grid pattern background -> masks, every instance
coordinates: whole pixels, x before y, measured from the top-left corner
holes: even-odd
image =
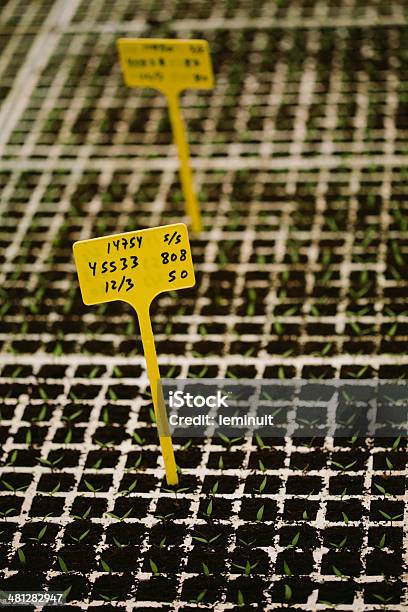
[[[155,430],[150,418],[150,397],[136,319],[124,303],[87,307],[81,301],[71,250],[74,240],[182,221],[184,210],[164,98],[155,92],[124,88],[114,45],[119,36],[203,37],[209,41],[216,76],[214,91],[186,91],[182,110],[188,127],[195,184],[201,202],[205,231],[191,240],[197,287],[158,298],[151,312],[163,377],[313,378],[400,378],[407,374],[408,147],[407,6],[405,0],[383,3],[372,0],[224,1],[46,0],[31,3],[9,0],[0,8],[0,192],[0,343],[0,444],[0,588],[65,589],[73,609],[111,605],[123,610],[151,608],[187,610],[197,606],[220,610],[260,605],[265,609],[407,610],[406,440],[347,440],[275,441],[266,449],[254,439],[230,445],[212,440],[176,444],[177,462],[183,472],[179,492],[166,490]]]

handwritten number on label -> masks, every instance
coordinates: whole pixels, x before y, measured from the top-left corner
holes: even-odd
[[[171,283],[175,281],[176,279],[176,270],[171,270],[169,273],[169,275],[168,282]],[[182,270],[180,274],[181,279],[185,279],[188,275],[188,271],[186,270]]]
[[[116,249],[118,252],[122,247],[124,250],[128,249],[132,249],[136,247],[136,242],[139,249],[141,248],[142,240],[143,236],[133,236],[128,240],[127,238],[123,237],[117,240],[109,241],[107,245],[107,253],[109,254],[111,250]]]
[[[164,236],[164,242],[166,242],[170,245],[171,243],[178,244],[181,242],[181,234],[177,233],[179,232],[175,232],[172,234],[166,233]]]
[[[127,284],[126,291],[126,292],[130,290],[134,287],[134,284],[131,278],[128,278],[124,276],[123,275],[119,285],[118,287],[117,281],[113,280],[107,281],[105,283],[105,292],[106,294],[109,290],[113,291],[117,290],[119,294],[123,287],[124,287],[125,283]]]
[[[161,253],[162,261],[163,264],[168,264],[170,260],[171,262],[175,262],[179,257],[180,261],[185,261],[187,253],[186,249],[182,249],[180,250],[180,254],[179,256],[175,253],[170,254],[169,252],[163,252]]]

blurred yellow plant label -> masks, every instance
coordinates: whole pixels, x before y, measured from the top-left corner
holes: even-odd
[[[149,87],[159,89],[165,93],[174,92],[178,93],[187,88],[209,89],[213,87],[213,75],[207,40],[198,39],[188,40],[160,39],[134,39],[122,38],[117,41],[122,70],[126,84],[131,87]]]
[[[213,87],[213,75],[210,55],[207,41],[198,39],[186,40],[162,39],[136,39],[120,38],[117,42],[120,60],[125,82],[129,87],[146,87],[158,89],[165,94],[167,98],[174,142],[176,144],[180,163],[180,177],[187,213],[190,217],[192,230],[200,233],[202,226],[200,207],[193,186],[192,175],[189,158],[189,149],[183,121],[180,109],[179,98],[180,92],[187,88],[204,89],[209,89]]]
[[[159,386],[160,375],[149,311],[150,305],[155,296],[166,291],[191,287],[195,284],[195,279],[187,228],[183,223],[170,225],[75,242],[73,250],[83,301],[89,305],[121,300],[131,304],[137,313],[146,362],[159,436],[168,484],[173,485],[178,483],[177,470],[164,401]]]
[[[194,272],[187,229],[183,223],[119,234],[76,242],[73,247],[74,254],[83,301],[88,305],[120,300],[130,303],[137,310],[148,306],[156,295],[165,291],[190,287],[195,284]]]

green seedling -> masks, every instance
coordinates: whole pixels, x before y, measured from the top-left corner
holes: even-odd
[[[203,562],[202,563],[202,567],[204,575],[208,577],[209,575],[210,577],[210,571],[207,565]]]
[[[332,570],[334,574],[338,577],[342,579],[348,579],[348,576],[344,575],[336,566],[332,565]]]
[[[0,512],[0,517],[5,518],[10,515],[17,514],[17,512],[16,508],[9,508],[9,509],[3,512]]]
[[[160,521],[165,522],[170,519],[170,518],[174,516],[174,513],[168,513],[170,514],[162,515],[157,515],[157,517]]]
[[[152,572],[155,576],[159,576],[160,574],[158,568],[158,567],[155,562],[151,559],[149,559],[149,564]]]
[[[165,535],[159,543],[159,549],[161,549],[165,548],[166,544],[166,541],[167,539]]]
[[[284,331],[284,327],[282,323],[278,320],[275,320],[273,323],[273,328],[276,334],[276,335],[280,336],[283,335]]]
[[[46,420],[47,410],[46,406],[42,406],[37,416],[32,418],[32,422],[41,422],[45,420]]]
[[[289,602],[292,598],[293,594],[291,587],[289,585],[285,584],[284,589],[284,593],[285,601]]]
[[[64,350],[60,342],[57,342],[53,350],[53,354],[55,357],[59,357],[63,355],[64,351]]]
[[[385,512],[386,511],[379,510],[379,513],[386,519],[391,522],[398,520],[403,517],[403,513],[398,514],[393,516]]]
[[[30,538],[29,539],[38,543],[40,543],[44,536],[47,530],[48,526],[49,525],[46,525],[42,528],[41,528],[37,535],[37,536]]]
[[[48,493],[49,496],[52,496],[60,490],[61,483],[59,481],[56,486],[55,486],[53,490]]]
[[[91,506],[89,506],[86,511],[85,511],[83,515],[73,515],[73,519],[74,518],[78,520],[87,520],[88,516],[89,517],[91,510]]]
[[[254,569],[259,565],[259,561],[253,564],[251,564],[249,560],[247,560],[244,566],[237,564],[232,563],[233,566],[244,571],[245,575],[246,576],[250,576],[251,573],[253,569]]]
[[[298,531],[292,539],[290,544],[287,547],[286,545],[286,549],[296,548],[297,545],[300,537],[300,531]]]
[[[374,483],[374,485],[379,492],[385,497],[390,496],[390,493],[386,492],[385,488],[382,486],[376,483]]]
[[[341,550],[345,545],[347,541],[347,536],[340,541],[342,542],[336,543],[332,542],[328,543],[334,548],[337,550]]]
[[[108,602],[111,602],[119,600],[120,596],[113,596],[111,597],[105,594],[99,593],[100,597],[104,600]]]
[[[203,602],[207,592],[207,589],[204,589],[199,593],[195,599],[190,600],[191,603],[199,603]]]
[[[106,449],[113,446],[114,444],[114,440],[110,440],[106,442],[99,441],[98,439],[94,438],[94,443],[102,449]]]
[[[350,523],[349,522],[349,518],[345,512],[342,512],[343,522],[346,524]]]
[[[189,373],[188,377],[191,378],[204,378],[208,370],[208,366],[204,366],[200,371],[198,374]]]
[[[242,539],[238,538],[238,542],[244,545],[244,546],[251,547],[256,541],[256,539],[254,539],[250,541],[246,541]]]
[[[109,411],[107,407],[104,407],[102,411],[101,418],[102,422],[106,425],[110,424],[110,418]]]
[[[141,437],[137,432],[134,432],[132,436],[136,443],[142,446],[145,444],[146,440],[146,439]]]
[[[120,522],[128,518],[131,513],[133,509],[133,506],[122,516],[121,517],[111,512],[107,512],[104,514],[106,514],[112,518],[119,521]]]
[[[88,481],[85,478],[84,483],[85,485],[88,490],[94,494],[95,497],[96,493],[101,491],[102,489],[102,487],[97,489]]]
[[[284,568],[284,571],[285,575],[290,576],[294,575],[293,574],[287,562],[285,560],[283,564]]]
[[[91,467],[91,469],[99,470],[102,464],[102,458],[99,458]],[[125,471],[127,471],[126,469]]]
[[[219,457],[218,464],[218,469],[223,470],[224,468],[224,461],[222,455]]]
[[[386,597],[382,596],[381,594],[377,594],[373,593],[373,597],[375,597],[379,602],[385,606],[386,605],[390,602],[392,601],[392,596]]]
[[[386,535],[386,533],[384,532],[379,541],[377,547],[381,550],[385,547]]]
[[[70,444],[72,440],[73,433],[71,428],[68,429],[63,442],[65,443],[63,444]]]
[[[240,437],[234,438],[230,438],[220,432],[218,432],[218,435],[221,440],[228,446],[228,450],[230,450],[231,446],[235,443],[236,443],[243,439]]]
[[[256,516],[256,521],[258,522],[262,522],[263,520],[265,507],[263,504],[258,510]]]
[[[39,392],[40,396],[44,401],[48,401],[49,398],[47,393],[45,389],[41,387],[39,387]]]
[[[114,536],[113,538],[113,542],[114,540],[115,545],[118,549],[122,550],[127,547],[129,546],[129,542],[128,544],[123,544],[118,541]]]
[[[55,460],[51,462],[50,460],[43,458],[39,457],[36,459],[38,463],[50,468],[53,469],[63,460],[64,456],[65,455],[62,455]]]
[[[267,476],[265,476],[262,481],[258,489],[254,488],[254,492],[256,492],[260,494],[262,494],[266,487],[267,483]]]
[[[106,572],[110,574],[112,573],[112,571],[109,565],[105,560],[101,558],[100,561],[101,566],[104,572]]]
[[[98,376],[100,369],[100,367],[98,366],[94,366],[96,367],[93,367],[89,374],[89,378],[92,379],[93,379]],[[114,366],[113,371],[115,374],[116,376],[116,371],[118,371],[120,372],[119,368],[116,366]]]
[[[176,499],[177,497],[177,495],[184,492],[186,492],[190,489],[187,487],[180,487],[176,489],[169,489],[163,488],[162,491],[167,493],[171,493],[175,495]]]
[[[70,593],[72,589],[72,585],[69,585],[71,586],[67,586],[69,587],[63,591],[64,594],[66,599],[68,599]]]
[[[203,543],[207,545],[210,545],[216,542],[221,536],[221,534],[216,534],[218,535],[211,537],[213,538],[206,538],[202,536],[192,536],[192,539],[201,543]]]
[[[156,423],[156,419],[155,415],[154,410],[151,406],[149,409],[149,415],[151,423],[154,424]]]
[[[27,562],[26,560],[26,556],[24,551],[23,548],[18,548],[17,551],[17,553],[20,564],[25,566]]]
[[[366,315],[370,311],[370,307],[368,306],[364,306],[366,307],[361,308],[358,310],[354,311],[350,311],[346,310],[346,316],[352,318],[356,317],[360,317],[360,318]],[[364,366],[365,370],[368,366]]]
[[[261,437],[257,432],[255,435],[257,447],[261,450],[266,450],[272,448],[269,446],[264,444],[264,443]],[[262,399],[264,399],[263,397]],[[270,397],[269,399],[271,399]]]
[[[241,591],[242,590],[238,590],[237,595],[237,602],[239,607],[241,607],[245,605],[245,600],[243,595]]]
[[[118,492],[118,496],[122,496],[126,497],[128,495],[134,490],[137,485],[138,479],[135,479],[126,490],[123,490]]]
[[[346,465],[342,465],[342,464],[338,462],[332,461],[332,465],[333,465],[339,468],[342,472],[343,473],[346,471],[351,469],[357,462],[356,460]]]
[[[213,502],[214,501],[210,500],[204,513],[206,517],[207,516],[209,519],[212,515],[213,509]]]
[[[12,485],[10,484],[6,481],[2,479],[1,481],[5,488],[11,491],[15,494],[20,491],[24,491],[27,490],[28,486],[29,485],[25,485],[21,487],[16,488]]]
[[[17,366],[13,371],[11,376],[13,379],[18,378],[23,369],[22,366]],[[28,328],[28,324],[26,321],[24,322],[27,326]]]
[[[351,427],[353,423],[356,419],[357,414],[351,414],[349,418],[345,420],[343,419],[338,419],[338,423],[344,427]]]
[[[399,447],[401,440],[401,435],[399,435],[395,440],[392,446],[392,449],[395,450]]]
[[[266,470],[266,468],[261,459],[258,459],[258,465],[259,469],[263,474]]]
[[[140,467],[142,460],[142,455],[140,454],[135,461],[133,465],[125,470],[126,473],[132,471],[132,470],[136,470]]]
[[[171,336],[173,332],[173,326],[171,322],[167,322],[165,326],[164,333],[167,336]]]
[[[307,473],[305,472],[309,471],[309,464],[307,464],[303,467],[300,467],[293,465],[292,469],[294,470],[301,471],[303,473]]]
[[[117,394],[116,393],[112,387],[111,386],[108,390],[108,395],[110,400],[112,401],[116,401],[118,398]]]
[[[85,540],[90,532],[90,529],[87,529],[77,538],[73,536],[70,536],[73,541],[77,543],[79,543]]]
[[[385,460],[387,467],[390,471],[394,469],[394,466],[390,459],[387,457],[386,456]]]
[[[67,566],[65,562],[62,557],[58,556],[58,563],[61,570],[64,574],[67,574],[69,571]]]
[[[180,447],[180,450],[183,451],[188,450],[188,448],[190,448],[192,444],[192,438],[188,439],[186,443]]]
[[[395,336],[398,329],[398,322],[395,322],[391,327],[386,333],[387,336],[392,338],[393,337]]]

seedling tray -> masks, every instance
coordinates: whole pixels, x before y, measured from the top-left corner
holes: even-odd
[[[182,104],[190,139],[195,183],[201,202],[205,232],[190,237],[197,278],[196,288],[159,298],[151,311],[163,377],[276,378],[406,378],[407,366],[407,157],[406,3],[285,1],[273,3],[143,2],[49,1],[27,5],[11,0],[1,9],[2,77],[0,123],[1,171],[1,368],[0,589],[65,590],[69,608],[96,609],[110,604],[118,609],[207,609],[396,610],[407,610],[406,438],[279,440],[176,440],[176,458],[182,472],[179,490],[171,491],[165,484],[137,324],[127,305],[116,303],[90,308],[82,304],[71,252],[73,241],[184,220],[184,210],[164,98],[152,91],[126,89],[122,81],[114,43],[119,36],[167,36],[207,38],[212,52],[217,86],[211,92],[185,92]]]

